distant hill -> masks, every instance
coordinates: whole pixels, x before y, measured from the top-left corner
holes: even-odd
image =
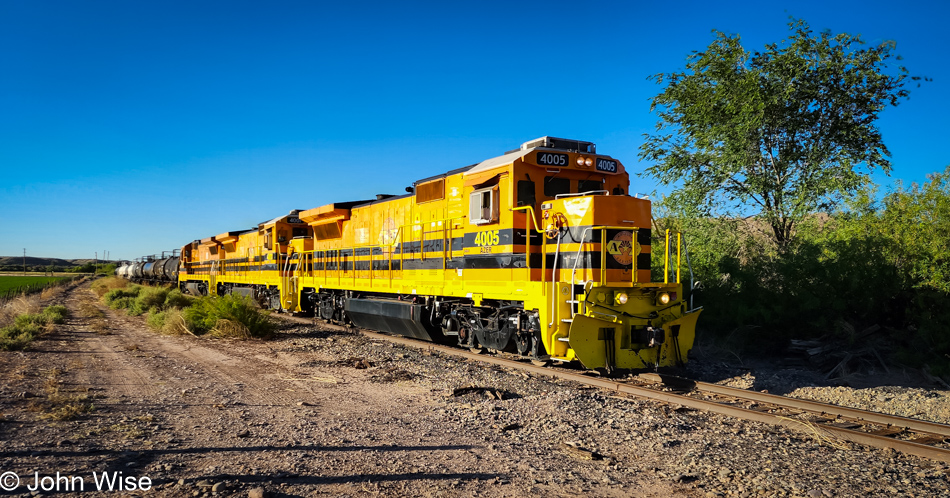
[[[59,270],[71,268],[89,263],[96,262],[91,258],[71,259],[49,258],[45,258],[26,256],[25,263],[28,271],[44,271],[47,267],[52,266]],[[0,259],[0,271],[22,271],[24,266],[24,260],[23,256],[2,256]],[[114,262],[99,260],[99,264],[106,264]]]

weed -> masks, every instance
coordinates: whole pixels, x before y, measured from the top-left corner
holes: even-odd
[[[108,327],[105,318],[105,314],[97,307],[93,304],[88,302],[80,303],[79,310],[80,315],[90,320],[89,329],[100,335],[108,335]]]
[[[161,333],[168,335],[184,335],[192,333],[188,329],[181,310],[173,308],[164,312],[164,320],[161,329]]]
[[[72,420],[85,413],[89,413],[95,410],[95,406],[90,403],[86,403],[88,397],[84,395],[76,395],[72,396],[59,396],[49,400],[52,406],[48,407],[44,417],[50,419],[58,421],[65,421]]]
[[[91,285],[91,289],[98,297],[102,297],[110,291],[116,289],[121,289],[129,286],[129,282],[127,280],[113,276],[111,277],[107,277],[94,281]]]
[[[97,307],[93,304],[88,302],[80,303],[79,309],[80,315],[86,318],[94,319],[97,318],[104,318],[105,314]]]
[[[166,317],[166,312],[160,311],[150,311],[146,317],[146,324],[151,328],[155,330],[160,331],[163,329]]]
[[[46,401],[35,401],[30,403],[27,410],[35,412],[42,412],[42,418],[60,421],[72,420],[84,413],[89,413],[95,409],[94,405],[86,402],[91,398],[84,394],[65,394],[60,391],[60,377],[64,371],[54,368],[45,372],[47,376],[44,386],[47,393]]]
[[[0,308],[0,326],[10,325],[17,316],[25,314],[33,314],[38,313],[41,309],[38,298],[34,295],[32,296],[21,296],[6,303]]]
[[[213,328],[209,331],[209,336],[217,338],[226,338],[249,339],[251,336],[248,327],[236,321],[227,319],[219,319]]]
[[[136,426],[129,424],[115,424],[110,427],[110,430],[120,433],[128,439],[134,439],[141,438],[147,435],[147,431],[144,430]]]
[[[189,307],[194,300],[194,298],[184,294],[179,289],[174,289],[168,292],[164,305],[164,309],[181,309]]]
[[[65,288],[61,286],[56,286],[52,287],[48,287],[42,290],[40,294],[40,298],[45,301],[61,295],[65,292]]]
[[[270,317],[260,311],[253,300],[246,297],[234,295],[227,295],[222,297],[203,297],[195,300],[192,306],[183,310],[183,316],[189,330],[196,335],[202,335],[217,329],[219,335],[234,336],[229,334],[237,333],[239,337],[269,338],[276,328],[274,323]]]
[[[167,288],[159,287],[143,287],[135,301],[144,309],[147,310],[154,308],[162,308],[165,304],[169,291]]]
[[[44,333],[52,330],[53,324],[63,323],[68,312],[64,306],[57,305],[48,307],[39,313],[27,314],[21,314],[14,319],[13,324],[6,327],[0,328],[0,350],[17,350],[24,349],[30,342]]]

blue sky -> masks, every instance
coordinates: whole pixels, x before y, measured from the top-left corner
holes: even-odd
[[[112,258],[131,258],[177,248],[191,240],[251,226],[291,210],[403,191],[412,181],[501,154],[532,138],[547,135],[595,141],[599,152],[618,157],[632,172],[642,169],[637,150],[656,122],[648,100],[661,89],[647,76],[683,69],[686,55],[709,45],[713,29],[741,35],[747,48],[758,49],[787,35],[789,15],[805,19],[817,31],[859,33],[870,43],[893,39],[911,73],[933,78],[898,107],[885,110],[879,123],[895,167],[891,177],[875,176],[880,183],[921,181],[950,163],[945,139],[950,133],[950,80],[945,25],[950,19],[950,3],[937,1],[770,2],[201,2],[33,1],[0,1],[0,255],[81,258],[108,250]],[[650,179],[633,178],[632,191],[649,192],[657,188]]]

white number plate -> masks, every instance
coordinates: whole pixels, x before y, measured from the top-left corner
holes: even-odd
[[[618,169],[617,165],[617,161],[597,158],[596,163],[596,170],[599,171],[612,173],[616,173]]]

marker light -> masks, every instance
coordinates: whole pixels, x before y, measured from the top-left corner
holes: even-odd
[[[584,162],[584,163],[587,167],[591,167],[593,164],[593,159],[591,158],[586,158]]]
[[[657,297],[657,301],[658,305],[664,305],[668,304],[671,300],[671,297],[669,293],[663,292],[664,293],[660,293]]]
[[[615,295],[615,302],[622,305],[627,303],[628,297],[626,293],[624,292],[620,292]]]

